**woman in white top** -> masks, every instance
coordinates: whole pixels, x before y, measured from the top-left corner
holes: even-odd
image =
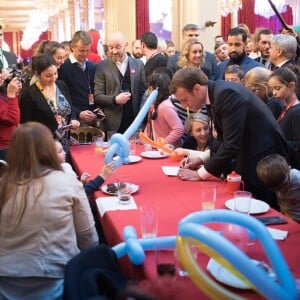
[[[98,237],[94,226],[94,222],[89,203],[82,185],[74,176],[64,173],[58,160],[54,141],[50,131],[43,123],[29,122],[21,125],[17,128],[11,140],[8,151],[7,160],[8,165],[5,169],[0,180],[0,299],[58,299],[62,298],[64,270],[68,261],[83,249],[98,245]]]

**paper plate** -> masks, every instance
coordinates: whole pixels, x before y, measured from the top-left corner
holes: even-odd
[[[129,155],[128,157],[129,161],[128,163],[130,164],[135,163],[141,161],[142,158],[140,156],[134,155]],[[119,157],[120,156],[117,156],[113,157],[113,159],[114,161],[118,159]]]
[[[227,285],[233,287],[241,289],[250,289],[250,287],[243,281],[237,277],[224,267],[216,261],[215,260],[211,258],[208,263],[207,268],[207,269],[215,279],[222,283]],[[252,259],[253,262],[261,267],[269,276],[275,280],[276,276],[274,272],[268,265],[263,262],[261,262]]]
[[[153,150],[155,151],[146,151],[141,153],[141,156],[146,158],[155,159],[163,158],[169,156],[169,154],[161,152],[162,151],[157,151]]]
[[[258,214],[267,212],[270,208],[269,204],[263,201],[255,199],[251,199],[250,215],[251,214]],[[234,210],[234,199],[230,199],[225,202],[225,206],[229,209]]]
[[[106,194],[111,195],[117,195],[117,191],[115,192],[111,192],[107,191],[107,185],[102,185],[101,187],[101,191]],[[139,188],[139,186],[135,184],[131,184],[132,190],[132,194],[137,192]],[[115,186],[117,189],[117,183],[113,183]],[[131,183],[126,183],[126,185],[128,185]]]

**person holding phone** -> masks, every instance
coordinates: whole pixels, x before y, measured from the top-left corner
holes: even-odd
[[[63,81],[57,79],[57,65],[54,59],[50,55],[42,54],[33,58],[32,66],[38,80],[30,86],[25,88],[22,93],[20,98],[21,124],[30,121],[36,121],[42,123],[48,127],[56,138],[61,142],[68,157],[70,141],[70,134],[69,129],[75,129],[79,127],[80,123],[75,119],[75,115],[72,106],[69,91],[66,85]]]

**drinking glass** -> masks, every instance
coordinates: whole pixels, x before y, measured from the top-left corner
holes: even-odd
[[[202,185],[201,194],[201,200],[202,210],[211,210],[215,209],[216,195],[216,186],[215,184],[212,186],[206,186]]]
[[[159,277],[164,277],[166,276],[175,278],[176,270],[176,266],[174,254],[174,249],[158,249],[158,247],[156,247],[156,265],[157,273]]]
[[[117,187],[118,191],[117,191],[119,202],[119,204],[126,205],[130,203],[131,196],[132,192],[132,184],[128,182],[120,181],[120,179],[117,183]]]
[[[157,237],[158,221],[157,210],[155,207],[151,206],[144,205],[140,207],[140,221],[142,237],[143,238]]]
[[[241,213],[248,214],[250,213],[251,205],[251,201],[252,195],[250,192],[244,191],[237,191],[235,192],[234,193],[234,210]]]

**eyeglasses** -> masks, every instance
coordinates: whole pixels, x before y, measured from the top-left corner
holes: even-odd
[[[275,187],[270,187],[270,191],[271,190],[275,192],[278,192],[284,188],[285,187],[289,186],[290,184],[290,176],[288,175],[283,182],[279,185]]]

